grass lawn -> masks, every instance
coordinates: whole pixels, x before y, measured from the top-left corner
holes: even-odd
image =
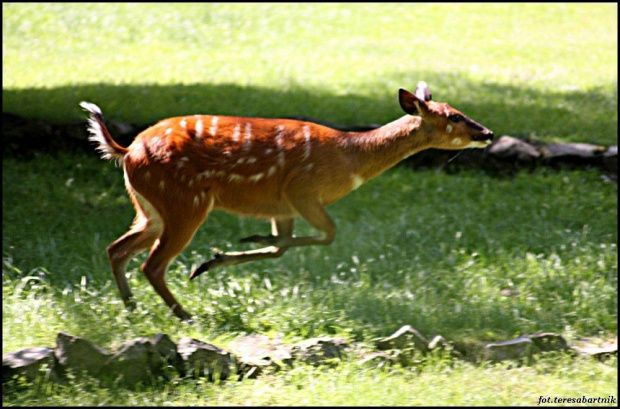
[[[426,334],[441,334],[449,340],[461,344],[508,339],[527,332],[552,331],[571,339],[581,336],[612,337],[617,333],[617,187],[601,179],[596,171],[520,174],[513,179],[498,179],[473,171],[450,175],[432,172],[413,172],[401,166],[372,181],[328,209],[338,225],[338,235],[332,246],[292,249],[280,260],[234,266],[211,272],[190,283],[189,271],[210,256],[210,246],[238,249],[237,238],[268,230],[267,223],[214,212],[170,269],[168,283],[197,321],[191,328],[175,319],[137,269],[144,255],[129,264],[130,280],[138,301],[137,311],[129,312],[123,308],[107,264],[104,246],[124,232],[134,216],[122,184],[121,170],[93,157],[42,157],[28,163],[5,158],[3,176],[3,353],[29,346],[54,345],[56,333],[61,330],[88,338],[107,348],[136,337],[165,332],[175,340],[188,335],[226,348],[235,337],[247,333],[279,335],[288,343],[319,335],[337,335],[372,346],[373,340],[390,334],[403,325],[410,324]],[[537,396],[617,395],[615,363],[545,359],[534,366],[513,371],[503,367],[480,368],[448,361],[422,364],[412,370],[382,372],[358,366],[353,359],[326,375],[309,367],[264,378],[251,385],[199,386],[205,393],[194,396],[196,386],[188,381],[147,389],[131,401],[136,403],[221,404],[228,395],[231,404],[415,404],[531,404]],[[52,390],[47,387],[4,395],[3,404],[126,404],[128,391],[109,392],[84,380],[77,385]],[[386,393],[359,394],[378,382],[385,386]],[[450,390],[440,396],[422,394],[432,384],[436,391]],[[80,388],[93,392],[85,396],[75,394]],[[300,222],[301,235],[311,227]]]
[[[119,168],[100,160],[94,152],[90,155],[36,155],[34,160],[22,161],[3,156],[2,188],[3,194],[3,354],[32,346],[53,346],[58,330],[85,337],[108,349],[133,338],[167,332],[175,342],[186,335],[226,348],[239,334],[256,333],[282,337],[286,343],[323,335],[340,336],[368,346],[406,324],[462,345],[509,339],[528,332],[554,331],[571,340],[581,337],[617,337],[617,187],[592,170],[550,172],[543,169],[505,179],[471,169],[452,175],[431,171],[413,172],[403,166],[392,169],[328,208],[339,229],[333,245],[292,249],[281,259],[221,268],[188,282],[189,271],[211,256],[210,248],[243,249],[238,238],[268,231],[268,223],[215,211],[168,271],[168,285],[197,320],[191,327],[175,319],[138,270],[146,255],[135,257],[128,269],[137,304],[135,312],[125,311],[109,269],[104,247],[125,232],[134,217]],[[84,99],[99,104],[108,118],[146,124],[171,114],[206,113],[276,117],[302,115],[341,124],[388,122],[401,114],[396,97],[398,87],[414,88],[420,78],[429,82],[435,100],[446,101],[499,134],[533,137],[546,140],[617,144],[617,5],[563,4],[530,5],[514,4],[3,4],[3,109],[8,112],[60,122],[85,120],[77,104]],[[434,356],[410,368],[363,366],[350,357],[335,369],[300,367],[250,381],[215,384],[179,378],[134,391],[104,388],[87,378],[77,378],[65,385],[36,384],[27,389],[3,389],[3,405],[537,405],[540,397],[617,397],[617,360],[599,362],[548,354],[523,367],[475,365]],[[298,235],[312,232],[308,225],[299,221]]]

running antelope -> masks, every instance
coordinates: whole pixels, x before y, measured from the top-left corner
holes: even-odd
[[[337,230],[325,208],[409,156],[429,148],[455,150],[487,147],[493,139],[493,133],[445,103],[433,102],[427,84],[419,82],[415,94],[399,89],[399,103],[406,115],[377,129],[366,132],[344,132],[313,123],[294,120],[204,115],[193,115],[164,119],[139,134],[129,147],[120,146],[107,131],[100,108],[93,104],[82,101],[81,106],[90,113],[90,140],[96,142],[103,158],[122,162],[126,187],[137,214],[129,231],[108,246],[107,251],[114,277],[126,307],[133,307],[132,294],[125,275],[128,261],[141,251],[151,250],[141,269],[156,291],[179,318],[188,320],[190,316],[173,296],[165,283],[165,275],[169,264],[186,246],[211,211],[217,209],[271,220],[271,235],[254,235],[241,239],[241,243],[260,243],[266,247],[248,251],[217,253],[191,273],[190,280],[210,269],[258,260],[281,257],[290,247],[331,244]],[[313,236],[298,237],[292,234],[295,216],[303,218],[321,234]]]

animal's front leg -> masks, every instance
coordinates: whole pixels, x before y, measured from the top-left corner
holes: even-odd
[[[232,252],[217,252],[212,259],[200,265],[190,276],[190,281],[201,274],[214,268],[254,261],[271,258],[277,258],[282,256],[289,248],[284,246],[279,247],[271,246],[248,251]],[[294,218],[280,219],[272,218],[272,234],[269,236],[264,236],[256,235],[243,239],[242,242],[256,242],[266,244],[272,244],[284,239],[292,238]]]

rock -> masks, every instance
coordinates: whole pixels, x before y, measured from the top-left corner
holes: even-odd
[[[435,335],[428,344],[428,348],[429,350],[444,349],[448,348],[448,344],[446,340],[440,335]]]
[[[488,148],[488,154],[504,159],[515,159],[524,162],[530,162],[540,158],[540,152],[532,145],[519,139],[506,135],[502,136]]]
[[[56,343],[55,356],[63,372],[67,369],[78,372],[86,371],[89,375],[97,377],[101,374],[103,367],[111,356],[110,354],[98,346],[82,338],[59,331]]]
[[[612,356],[617,356],[617,351],[618,347],[617,343],[617,339],[610,341],[606,341],[599,339],[589,339],[585,338],[576,340],[577,345],[573,346],[572,350],[578,354],[584,356],[589,356],[599,360],[603,360]]]
[[[4,383],[16,377],[24,376],[29,381],[33,381],[42,374],[41,371],[43,368],[47,368],[46,375],[50,380],[57,381],[58,377],[54,370],[55,364],[54,349],[45,347],[34,347],[25,349],[12,353],[4,354],[3,359],[2,382]]]
[[[158,334],[151,338],[150,340],[155,350],[166,363],[177,370],[181,376],[185,376],[186,372],[185,367],[185,362],[177,349],[177,345],[165,334]]]
[[[230,353],[210,344],[187,337],[183,337],[177,345],[178,352],[182,357],[186,364],[187,372],[195,377],[206,376],[210,381],[227,379],[231,373],[231,368],[235,363],[235,359]]]
[[[347,340],[340,338],[319,337],[306,340],[293,346],[291,352],[295,360],[316,366],[327,364],[332,365],[337,363],[336,359],[342,359],[344,352],[349,347]]]
[[[530,334],[523,336],[533,341],[538,350],[542,352],[553,351],[569,351],[570,349],[567,342],[560,334],[550,333],[539,333],[537,334]]]
[[[359,365],[371,365],[380,368],[387,365],[391,365],[396,362],[395,357],[385,352],[369,352],[371,353],[364,354],[358,362]]]
[[[553,144],[545,146],[540,150],[544,159],[551,161],[578,162],[576,163],[587,162],[592,162],[601,157],[606,149],[602,146],[584,143],[570,143],[566,144]]]
[[[618,166],[617,167],[618,158],[617,145],[615,146],[611,146],[607,149],[603,155],[603,167],[609,172],[613,173],[617,180]]]
[[[133,387],[140,383],[145,384],[149,384],[157,377],[164,375],[163,369],[165,364],[164,360],[151,341],[147,338],[138,338],[127,342],[104,363],[100,377],[112,380],[126,386]]]
[[[485,351],[484,356],[485,359],[493,362],[497,362],[507,360],[520,360],[524,358],[531,358],[535,345],[533,341],[526,337],[521,337],[517,339],[494,343],[489,343],[484,346]]]
[[[255,378],[264,372],[265,369],[271,368],[275,371],[279,370],[285,365],[292,365],[291,347],[284,345],[279,338],[273,339],[263,335],[255,334],[251,334],[237,339],[231,343],[231,349],[238,358],[239,366],[239,374],[245,378]]]
[[[421,352],[426,353],[430,350],[428,349],[429,341],[417,330],[409,325],[405,325],[392,335],[377,342],[376,346],[380,350],[398,349],[402,350],[407,349],[414,349]]]

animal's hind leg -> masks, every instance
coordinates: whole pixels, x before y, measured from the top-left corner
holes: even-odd
[[[126,233],[108,246],[107,251],[114,278],[118,287],[125,305],[129,308],[134,307],[133,296],[126,278],[126,266],[133,257],[140,252],[149,249],[161,234],[161,230],[162,224],[157,213],[141,196],[130,190],[130,196],[132,197],[137,214],[131,229]]]
[[[182,208],[179,206],[169,211],[164,218],[164,226],[162,234],[151,250],[146,261],[142,266],[142,271],[153,287],[171,309],[176,316],[184,320],[190,319],[191,315],[186,312],[167,287],[165,280],[165,276],[168,266],[172,261],[186,246],[190,241],[198,228],[206,218],[209,210],[204,206],[201,208]]]

